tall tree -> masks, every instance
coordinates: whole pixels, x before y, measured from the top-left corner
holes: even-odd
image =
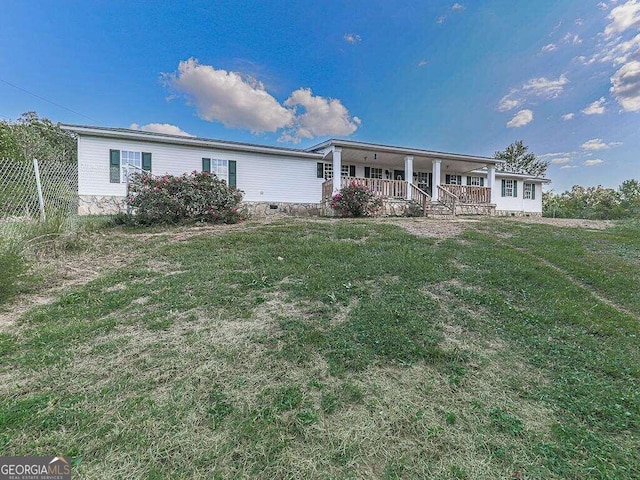
[[[0,158],[10,158],[16,160],[29,160],[36,158],[40,160],[51,159],[73,163],[77,163],[77,149],[76,138],[72,133],[62,130],[59,125],[52,122],[46,118],[39,118],[35,112],[26,112],[20,116],[16,122],[0,122]]]
[[[533,153],[529,151],[529,147],[524,145],[522,140],[518,140],[510,145],[503,151],[495,152],[494,158],[505,160],[505,163],[497,167],[502,171],[512,173],[518,173],[530,175],[538,177],[544,177],[549,166],[549,162],[539,158]]]

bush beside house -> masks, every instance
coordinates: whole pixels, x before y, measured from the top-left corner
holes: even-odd
[[[233,187],[229,187],[225,181],[210,173],[193,171],[192,174],[155,176],[148,174],[134,174],[130,176],[127,203],[131,210],[131,214],[126,215],[126,223],[143,224],[141,225],[176,223],[191,221],[214,223],[236,223],[247,217],[241,205],[242,192]]]
[[[373,192],[365,187],[353,182],[344,187],[331,198],[330,205],[340,216],[351,217],[373,216],[379,211],[382,206],[382,202],[380,198],[376,196]]]

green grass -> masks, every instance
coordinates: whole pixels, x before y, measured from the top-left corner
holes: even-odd
[[[640,224],[629,222],[596,231],[490,220],[470,224],[460,235],[440,240],[410,235],[397,225],[373,221],[288,221],[179,235],[183,230],[137,232],[119,229],[82,240],[103,239],[100,248],[121,256],[125,245],[131,260],[83,285],[63,291],[52,303],[30,310],[0,335],[0,451],[7,455],[60,454],[75,456],[78,478],[454,478],[625,479],[640,478],[640,350],[638,346],[640,306]]]

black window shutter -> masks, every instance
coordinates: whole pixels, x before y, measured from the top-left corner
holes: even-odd
[[[110,183],[121,183],[120,170],[120,150],[110,150]]]
[[[503,178],[501,181],[501,196],[504,197],[506,196],[506,182]]]
[[[211,171],[211,162],[210,158],[202,158],[202,171],[205,172],[210,173]]]
[[[534,200],[535,200],[536,185],[532,183],[531,186],[531,199]]]
[[[229,161],[228,164],[228,185],[231,187],[236,187],[237,185],[237,170],[236,161]]]
[[[452,175],[446,174],[445,179],[445,184],[450,184],[451,176]]]
[[[370,178],[371,176],[371,167],[364,167],[364,177],[366,178]]]
[[[355,177],[356,175],[356,169],[355,165],[350,165],[349,168],[349,174],[351,177]]]
[[[317,178],[324,178],[324,163],[320,162],[318,162],[317,165]]]
[[[152,167],[152,154],[147,152],[142,152],[142,169],[146,172],[151,173]]]
[[[471,186],[471,176],[467,176],[466,179],[467,177],[467,186]]]
[[[513,197],[517,197],[518,196],[517,189],[517,184],[518,184],[517,180],[514,180],[513,183]]]
[[[484,185],[484,177],[480,177],[480,186],[483,187]]]
[[[462,185],[462,177],[461,175],[457,175],[457,185]]]

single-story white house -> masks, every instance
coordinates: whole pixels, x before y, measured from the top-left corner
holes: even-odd
[[[79,214],[115,213],[124,207],[127,171],[141,169],[156,175],[179,175],[186,172],[206,170],[213,173],[244,192],[244,201],[251,212],[262,214],[277,212],[319,214],[327,211],[326,201],[344,185],[354,182],[367,186],[385,200],[385,214],[404,214],[410,204],[426,215],[437,213],[461,214],[542,215],[542,185],[548,179],[525,175],[500,172],[501,159],[352,141],[332,139],[306,149],[288,148],[155,133],[117,128],[71,125],[62,125],[63,129],[75,132],[78,138]]]

